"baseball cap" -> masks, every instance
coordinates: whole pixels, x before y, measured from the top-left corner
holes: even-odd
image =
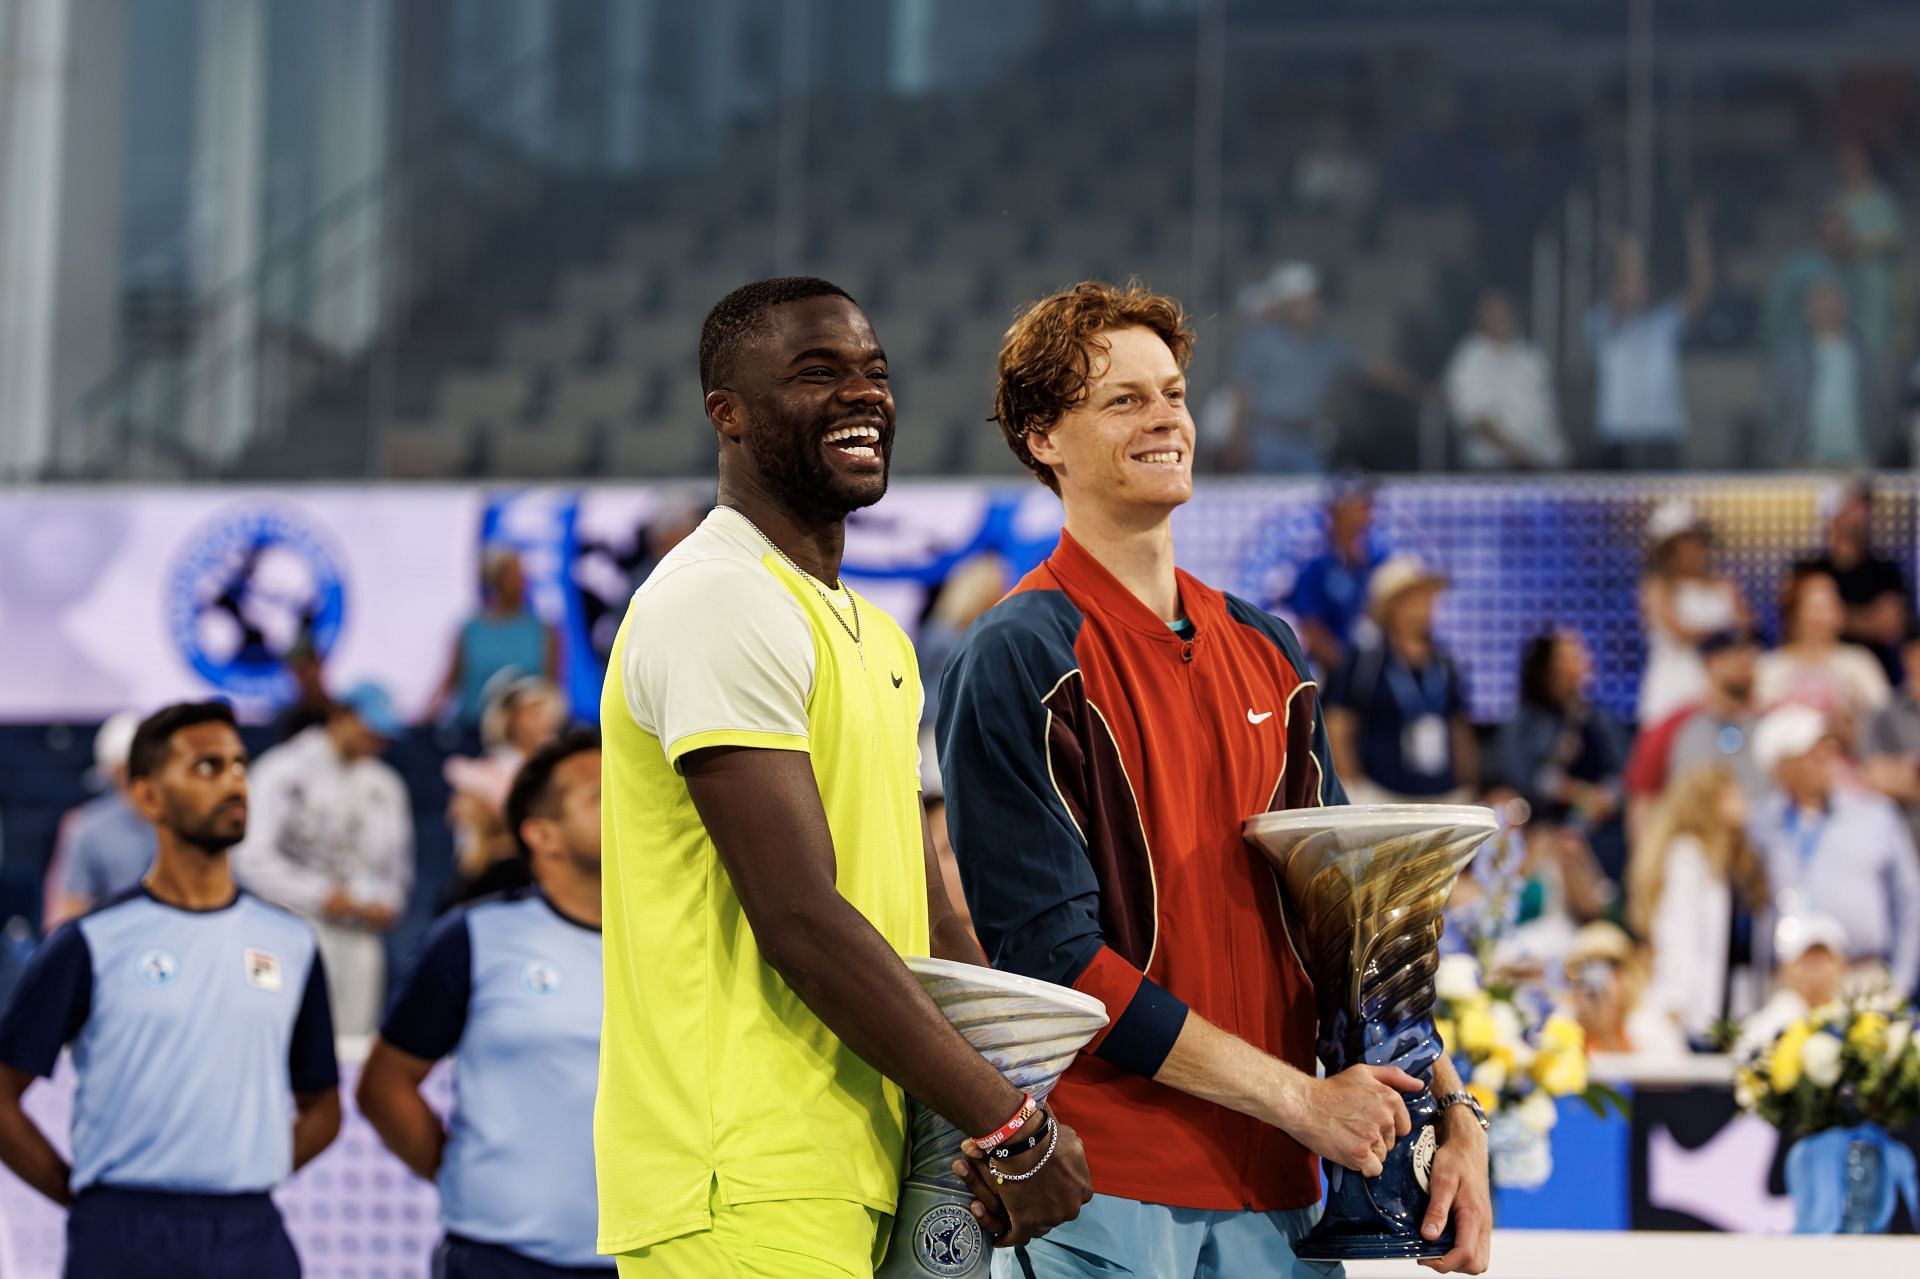
[[[1281,305],[1303,298],[1317,295],[1320,291],[1320,276],[1316,268],[1309,263],[1295,260],[1282,262],[1267,277],[1241,290],[1240,301],[1248,311],[1258,311],[1266,307]]]
[[[107,718],[97,731],[93,742],[95,783],[104,786],[116,771],[127,763],[132,742],[142,718],[136,711],[123,710]]]
[[[1368,583],[1368,611],[1376,617],[1395,599],[1406,591],[1422,585],[1445,587],[1448,579],[1431,569],[1418,557],[1410,554],[1397,554],[1387,558],[1374,571]]]
[[[1649,517],[1645,529],[1646,540],[1649,545],[1658,546],[1679,536],[1690,533],[1710,535],[1710,528],[1700,517],[1692,503],[1684,500],[1677,499],[1664,502],[1657,506]]]
[[[1777,963],[1791,963],[1816,946],[1823,946],[1844,960],[1848,952],[1845,929],[1834,916],[1817,912],[1783,915],[1775,927],[1774,946]]]
[[[339,704],[355,713],[370,730],[390,740],[404,735],[405,727],[395,711],[389,695],[381,685],[372,681],[363,681],[354,685],[338,698]]]
[[[1752,748],[1755,763],[1763,773],[1771,774],[1780,763],[1803,756],[1815,748],[1829,734],[1829,721],[1821,712],[1805,706],[1790,705],[1777,708],[1763,717],[1753,731]]]

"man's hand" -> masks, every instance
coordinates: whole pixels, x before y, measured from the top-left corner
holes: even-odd
[[[1398,1138],[1412,1130],[1402,1093],[1420,1093],[1426,1085],[1397,1067],[1355,1065],[1330,1078],[1309,1081],[1301,1116],[1287,1129],[1298,1141],[1323,1158],[1370,1178],[1381,1174],[1384,1158]]]
[[[357,907],[355,901],[343,886],[336,886],[322,905],[322,912],[326,919],[335,922],[351,922],[357,917]]]
[[[1445,1110],[1438,1121],[1444,1139],[1435,1155],[1430,1176],[1430,1205],[1422,1226],[1422,1237],[1432,1240],[1441,1234],[1451,1213],[1456,1239],[1455,1247],[1441,1258],[1422,1260],[1420,1264],[1441,1273],[1481,1274],[1490,1264],[1492,1218],[1486,1138],[1477,1121],[1465,1107],[1456,1105]]]
[[[996,1166],[1004,1173],[1020,1174],[1039,1166],[1051,1144],[1054,1153],[1038,1176],[1026,1181],[997,1181],[985,1163],[984,1154],[970,1139],[962,1143],[963,1156],[976,1172],[962,1177],[977,1194],[983,1188],[998,1198],[1001,1214],[996,1216],[985,1200],[976,1205],[976,1216],[988,1230],[995,1247],[1015,1247],[1031,1242],[1057,1225],[1076,1218],[1093,1193],[1085,1152],[1076,1132],[1052,1114],[1059,1136],[1014,1159],[1003,1161]]]

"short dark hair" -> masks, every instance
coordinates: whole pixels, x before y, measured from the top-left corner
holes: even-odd
[[[733,365],[742,349],[764,334],[767,328],[766,313],[774,307],[820,297],[839,297],[854,301],[844,289],[826,280],[809,276],[786,276],[755,281],[733,290],[712,307],[703,324],[698,347],[699,374],[704,395],[721,386],[733,376]]]
[[[1524,648],[1521,661],[1519,682],[1521,704],[1546,709],[1560,709],[1551,691],[1551,672],[1558,645],[1569,635],[1565,629],[1557,628],[1533,637]]]
[[[537,749],[522,765],[511,784],[504,810],[505,822],[521,858],[530,860],[532,855],[520,828],[533,815],[547,815],[551,807],[553,777],[558,765],[576,755],[601,749],[601,738],[597,730],[586,728],[569,732]]]
[[[128,778],[151,776],[165,765],[173,736],[186,728],[208,723],[222,723],[238,729],[231,705],[225,701],[209,700],[168,705],[150,715],[139,724],[130,745],[127,764]]]

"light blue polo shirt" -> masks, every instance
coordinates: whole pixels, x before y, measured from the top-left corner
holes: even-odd
[[[0,1023],[0,1061],[36,1076],[50,1076],[62,1047],[71,1043],[78,1084],[72,1118],[73,1191],[96,1185],[190,1193],[238,1193],[266,1191],[291,1174],[294,1093],[320,1092],[338,1085],[330,1007],[313,932],[304,920],[241,891],[224,907],[199,912],[165,904],[140,885],[57,930],[36,953]]]
[[[443,1225],[449,1234],[506,1248],[549,1265],[567,1267],[605,1265],[596,1251],[597,1205],[592,1126],[602,1011],[602,955],[600,930],[562,915],[537,889],[523,889],[455,909],[435,925],[381,1028],[381,1037],[400,1050],[425,1060],[453,1056],[455,1101],[438,1181]]]

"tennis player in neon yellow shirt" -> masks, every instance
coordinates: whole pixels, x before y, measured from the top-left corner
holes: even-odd
[[[605,1003],[595,1130],[601,1252],[614,1254],[623,1277],[869,1276],[885,1246],[905,1159],[908,1092],[970,1135],[995,1132],[1023,1107],[1023,1097],[950,1026],[900,959],[911,954],[984,962],[950,905],[928,847],[918,796],[917,732],[922,699],[913,648],[893,620],[839,582],[845,515],[882,497],[896,421],[885,356],[864,313],[837,286],[794,276],[750,284],[720,300],[702,327],[699,367],[720,454],[719,508],[661,562],[633,599],[614,646],[602,701]],[[966,1164],[983,1222],[999,1244],[1019,1244],[1076,1215],[1092,1191],[1079,1139],[1063,1126],[1055,1155],[1035,1178],[989,1188],[974,1161]],[[1039,1148],[1003,1170],[1039,1165]]]

